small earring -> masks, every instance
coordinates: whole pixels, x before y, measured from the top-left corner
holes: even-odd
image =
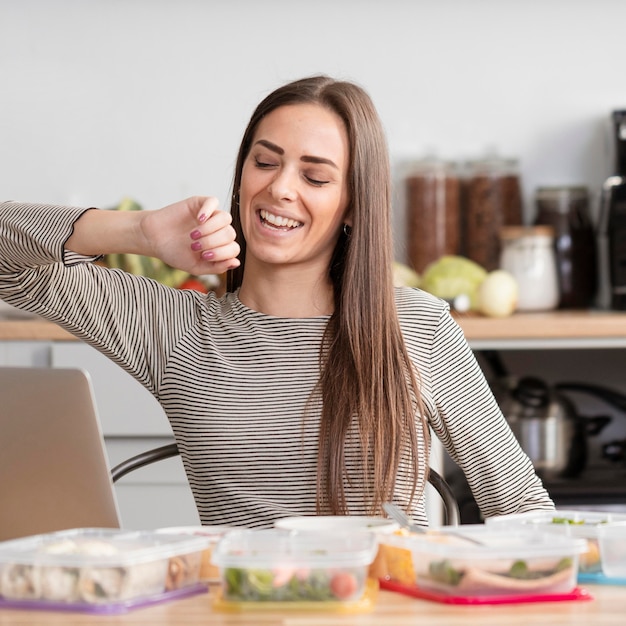
[[[351,235],[351,233],[352,229],[350,225],[346,223],[344,223],[343,228],[344,235],[349,238]]]

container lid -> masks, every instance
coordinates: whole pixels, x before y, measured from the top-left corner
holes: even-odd
[[[166,559],[174,556],[202,551],[211,545],[210,537],[190,535],[167,535],[149,531],[127,531],[115,529],[85,528],[54,532],[0,542],[0,563],[31,564],[71,567],[118,567]]]
[[[315,568],[343,566],[367,566],[373,561],[376,554],[378,543],[375,533],[366,531],[334,532],[302,532],[271,529],[267,530],[238,530],[227,533],[217,545],[212,555],[213,563],[221,567],[254,568],[268,568],[290,565]]]
[[[626,514],[598,511],[556,509],[547,511],[534,511],[486,518],[486,526],[499,526],[512,528],[516,526],[522,526],[535,527],[548,530],[552,532],[561,532],[565,535],[571,535],[580,537],[593,538],[598,537],[598,528],[610,522],[619,521],[626,521]]]
[[[437,555],[444,558],[491,559],[520,559],[540,557],[558,557],[584,553],[587,549],[586,539],[549,533],[539,528],[519,526],[515,527],[487,527],[484,523],[451,528],[443,527],[429,533],[407,537],[393,536],[385,537],[383,542]],[[482,545],[463,540],[460,535],[466,535],[470,538],[478,539]]]
[[[500,229],[500,238],[503,240],[514,240],[528,238],[554,238],[555,231],[553,227],[548,225],[536,225],[534,226],[506,226]]]
[[[584,186],[555,186],[553,187],[540,187],[536,190],[535,197],[536,204],[542,208],[551,210],[562,214],[566,214],[570,212],[573,204],[588,203],[588,189]]]
[[[284,518],[277,520],[274,525],[277,528],[285,530],[313,532],[357,531],[384,532],[393,532],[400,528],[399,524],[393,520],[384,517],[349,515],[324,516],[296,516]]]
[[[413,160],[407,163],[406,168],[406,172],[408,176],[414,175],[445,176],[456,177],[458,172],[458,168],[457,164],[451,161],[447,161],[434,156],[430,156],[419,159]]]

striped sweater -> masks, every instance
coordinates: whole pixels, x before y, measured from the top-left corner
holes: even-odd
[[[202,523],[268,527],[279,517],[315,514],[317,434],[321,406],[310,398],[319,376],[319,349],[328,316],[294,319],[269,316],[244,307],[234,292],[217,299],[216,294],[169,288],[153,280],[93,264],[94,260],[63,249],[75,222],[85,209],[6,202],[0,205],[0,298],[52,321],[108,356],[148,389],[161,404],[174,432]],[[397,288],[395,301],[408,352],[419,373],[424,406],[431,429],[465,474],[483,516],[552,508],[552,502],[509,428],[471,350],[445,302],[417,289]],[[351,514],[364,514],[362,481],[357,479],[348,488],[347,499]],[[401,468],[394,498],[401,506],[407,504],[412,478]],[[346,446],[347,472],[356,471],[360,455],[350,441]],[[418,522],[427,524],[424,499],[415,502],[412,513]]]

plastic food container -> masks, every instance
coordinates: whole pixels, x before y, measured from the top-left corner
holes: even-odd
[[[487,518],[486,525],[491,526],[516,527],[522,525],[530,525],[556,534],[586,539],[588,543],[588,549],[580,556],[579,565],[579,571],[583,574],[601,573],[602,569],[602,561],[598,539],[598,529],[606,523],[616,521],[626,521],[626,515],[599,511],[565,510],[557,510],[551,511],[538,511]]]
[[[207,537],[163,535],[154,532],[124,531],[113,529],[73,529],[0,542],[0,602],[6,605],[29,608],[51,608],[111,612],[181,595],[184,590],[206,590],[206,586],[198,583],[202,552],[209,543]]]
[[[302,532],[326,532],[367,531],[376,534],[386,534],[395,532],[399,529],[399,525],[396,521],[386,518],[374,516],[341,516],[297,516],[280,519],[275,522],[275,527],[286,530]],[[381,553],[377,550],[377,554],[369,568],[369,576],[375,579],[380,578],[380,565]]]
[[[454,597],[459,599],[506,596],[510,598],[538,597],[543,595],[569,593],[575,588],[579,555],[586,550],[586,540],[570,537],[558,536],[531,528],[504,529],[479,525],[465,525],[452,530],[482,541],[482,545],[473,544],[457,536],[447,534],[446,527],[424,534],[387,535],[381,541],[381,546],[388,555],[388,578],[409,587],[413,586],[448,597]]]
[[[213,561],[220,569],[222,581],[221,600],[230,606],[272,608],[278,605],[287,605],[292,607],[335,608],[360,603],[365,597],[368,567],[374,558],[377,550],[377,541],[374,532],[348,532],[301,533],[275,529],[265,530],[240,530],[227,533],[217,545],[213,554]]]
[[[622,578],[626,578],[626,521],[619,522],[610,522],[598,527],[598,534],[603,573],[609,577]]]
[[[213,549],[219,540],[228,532],[235,529],[230,526],[183,526],[181,527],[170,527],[157,529],[155,532],[162,534],[187,535],[204,537],[208,540],[209,544],[202,552],[199,576],[199,581],[210,583],[215,582],[219,582],[219,568],[211,562]]]

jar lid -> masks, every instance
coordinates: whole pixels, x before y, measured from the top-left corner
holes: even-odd
[[[548,225],[536,225],[534,226],[505,226],[500,231],[500,238],[503,240],[513,240],[531,237],[554,238],[555,231],[553,227]]]
[[[411,161],[408,163],[406,168],[408,175],[425,174],[455,174],[457,169],[456,163],[437,158],[438,157],[424,157],[424,158]]]
[[[569,212],[572,202],[576,202],[587,201],[588,197],[588,190],[586,186],[547,186],[537,188],[535,196],[537,204],[550,204],[555,209],[560,212]]]
[[[518,175],[519,163],[516,158],[512,158],[496,156],[489,156],[481,159],[472,160],[466,163],[466,168],[472,175],[493,176]]]

